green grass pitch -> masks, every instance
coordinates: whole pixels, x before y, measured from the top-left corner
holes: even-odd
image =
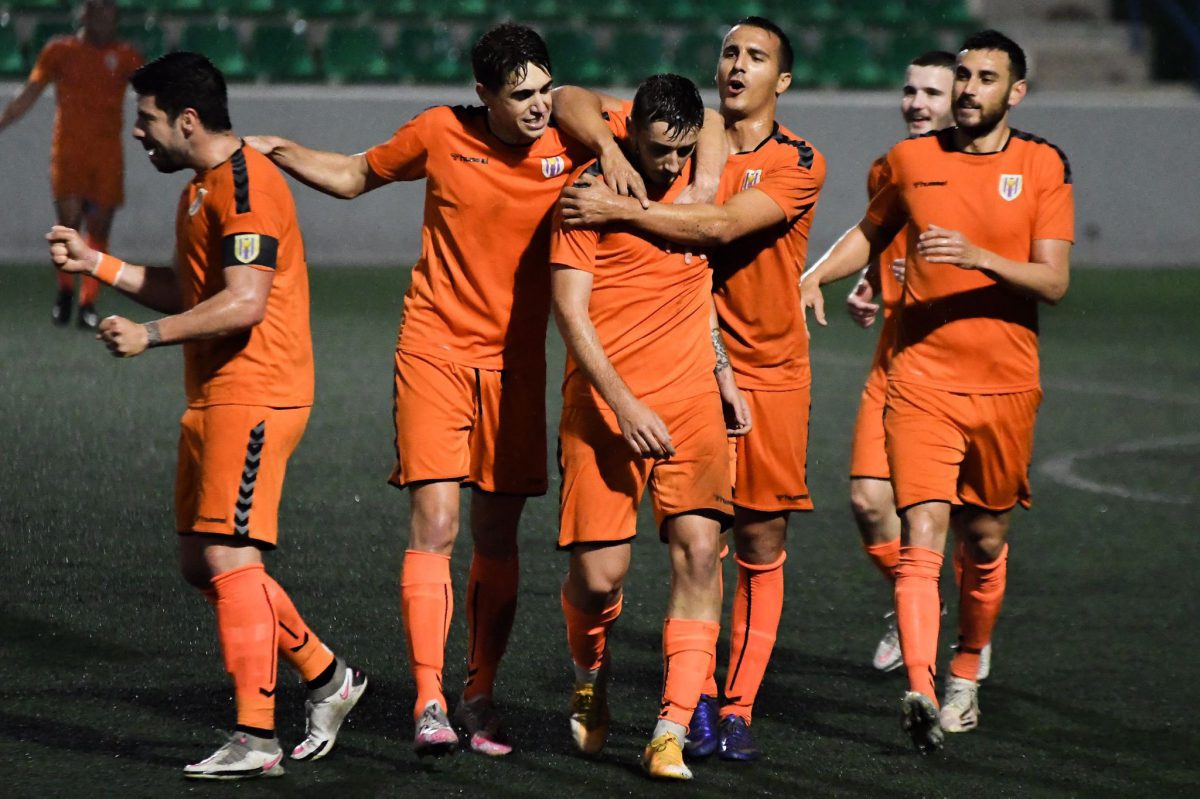
[[[832,325],[814,332],[814,396],[809,469],[818,510],[791,522],[785,615],[770,673],[759,697],[756,731],[768,757],[756,765],[704,763],[688,786],[650,786],[636,764],[656,712],[661,668],[659,638],[666,593],[666,554],[651,534],[638,539],[624,614],[614,631],[614,734],[603,756],[591,763],[571,754],[564,713],[571,682],[557,594],[565,558],[554,551],[555,492],[528,505],[523,532],[522,593],[517,625],[500,677],[499,696],[519,750],[502,762],[464,754],[428,767],[410,753],[412,699],[398,614],[396,580],[405,528],[406,496],[384,483],[391,464],[391,363],[405,270],[317,269],[313,271],[313,325],[317,356],[317,400],[306,437],[290,466],[281,519],[282,545],[270,567],[320,636],[371,673],[372,686],[326,761],[291,766],[285,779],[233,786],[184,784],[179,768],[213,750],[234,719],[209,609],[177,576],[171,502],[182,377],[177,349],[117,362],[82,330],[53,328],[47,319],[54,287],[49,267],[5,267],[0,274],[0,794],[13,797],[191,795],[385,797],[434,796],[516,797],[690,795],[882,797],[967,796],[1194,796],[1200,789],[1200,690],[1196,521],[1200,505],[1200,375],[1197,358],[1200,270],[1078,271],[1065,303],[1042,312],[1045,388],[1034,465],[1035,508],[1015,518],[1008,599],[995,636],[994,673],[983,689],[981,729],[949,739],[944,754],[919,758],[899,731],[897,706],[904,680],[872,673],[869,662],[890,593],[862,555],[847,506],[846,464],[852,419],[875,336],[851,326],[839,308],[848,284],[827,291]],[[286,747],[303,734],[302,687],[285,673],[279,696],[279,731]],[[462,683],[464,636],[460,606],[447,655],[449,690]],[[551,425],[556,424],[562,346],[551,333]],[[150,318],[108,291],[100,310]],[[465,535],[453,560],[460,599],[469,553]]]

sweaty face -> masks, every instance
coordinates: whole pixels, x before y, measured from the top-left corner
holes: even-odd
[[[159,108],[153,96],[137,96],[137,113],[131,135],[143,145],[153,166],[161,172],[169,173],[185,169],[186,139],[182,131],[182,114],[173,122],[169,121],[166,112]]]
[[[659,188],[667,188],[679,176],[694,151],[699,133],[699,128],[681,134],[677,131],[669,131],[665,121],[653,121],[645,130],[633,125],[631,141],[636,154],[638,171],[647,182]]]
[[[552,107],[552,80],[550,74],[531,62],[527,64],[523,78],[519,73],[510,77],[509,82],[497,92],[492,92],[481,85],[477,85],[477,92],[489,111],[489,123],[494,133],[504,141],[514,144],[528,144],[540,138],[546,131]]]
[[[911,66],[907,68],[901,104],[901,109],[910,137],[951,126],[954,122],[951,106],[951,97],[955,73],[951,69],[937,66]]]
[[[1004,118],[1009,108],[1015,105],[1023,95],[1025,81],[1012,81],[1010,60],[1006,52],[996,50],[965,50],[960,53],[955,73],[953,93],[953,108],[955,123],[970,136],[981,136],[993,130]]]
[[[791,74],[781,72],[780,55],[781,41],[775,34],[752,25],[739,25],[731,29],[724,39],[718,64],[716,80],[723,112],[737,116],[746,116],[763,108],[790,85]]]

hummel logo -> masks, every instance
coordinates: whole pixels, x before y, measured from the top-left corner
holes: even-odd
[[[485,157],[469,156],[458,153],[451,153],[451,158],[456,161],[467,163],[476,163],[485,165],[489,163],[489,159]]]
[[[198,516],[197,520],[201,522],[211,523],[222,524],[226,523],[227,519],[223,517],[219,518],[203,516]]]
[[[948,185],[946,180],[941,180],[939,181],[918,181],[913,184],[914,188],[937,187]]]

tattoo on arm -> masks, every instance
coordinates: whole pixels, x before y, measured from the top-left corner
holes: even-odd
[[[711,335],[713,347],[716,356],[716,364],[714,368],[714,373],[719,373],[731,367],[729,358],[719,328],[711,328]]]
[[[150,321],[143,326],[146,328],[148,339],[148,347],[151,348],[163,345],[162,338],[157,321]]]

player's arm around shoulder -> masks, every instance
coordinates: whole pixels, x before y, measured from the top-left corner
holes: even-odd
[[[247,136],[244,140],[246,144],[266,156],[278,167],[310,187],[339,199],[353,199],[388,182],[375,173],[370,167],[365,153],[349,155],[312,149],[279,136]]]

